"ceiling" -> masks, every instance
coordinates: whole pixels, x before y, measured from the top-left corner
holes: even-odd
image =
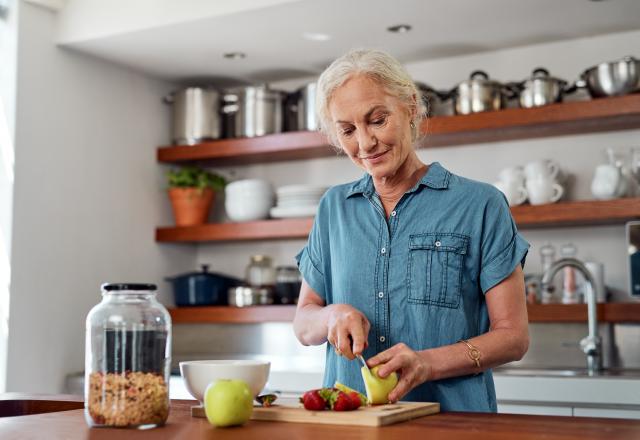
[[[331,60],[353,47],[383,48],[405,62],[463,55],[512,47],[640,29],[640,0],[538,0],[534,1],[518,0],[305,0],[228,14],[188,20],[183,22],[118,33],[102,37],[64,43],[68,47],[114,61],[167,80],[189,82],[205,79],[224,86],[241,82],[274,81],[318,74]],[[386,27],[407,23],[413,27],[410,32],[393,34]],[[322,33],[332,37],[326,41],[314,41],[302,37],[306,33]],[[225,59],[223,53],[242,51],[248,55],[243,59]]]

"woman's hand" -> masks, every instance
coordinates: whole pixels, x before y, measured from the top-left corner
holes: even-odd
[[[346,304],[334,304],[329,306],[330,311],[327,323],[327,339],[330,344],[334,346],[337,353],[351,360],[353,360],[357,354],[362,354],[367,345],[368,333],[370,329],[370,324],[365,315],[358,310],[351,306]]]
[[[431,366],[424,357],[424,355],[413,350],[403,343],[399,343],[369,359],[367,363],[371,369],[379,364],[378,375],[383,378],[395,371],[397,371],[400,377],[397,385],[388,395],[390,402],[395,402],[399,400],[415,387],[425,382],[431,378]]]

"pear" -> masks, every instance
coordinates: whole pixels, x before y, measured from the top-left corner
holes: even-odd
[[[370,370],[363,366],[361,369],[361,373],[364,381],[367,397],[370,404],[384,404],[389,402],[388,398],[388,394],[394,389],[398,382],[398,377],[395,371],[385,378],[378,377],[378,370],[379,366],[374,367]]]

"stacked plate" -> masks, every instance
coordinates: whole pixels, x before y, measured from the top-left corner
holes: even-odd
[[[325,186],[298,184],[300,185],[291,185],[278,188],[276,192],[277,198],[277,205],[270,210],[271,217],[279,218],[311,217],[316,214],[319,201],[328,188]]]

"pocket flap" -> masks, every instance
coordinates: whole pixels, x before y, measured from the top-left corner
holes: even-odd
[[[454,252],[460,254],[467,254],[468,240],[470,239],[466,236],[461,234],[447,233],[425,233],[423,234],[411,235],[409,239],[409,249],[426,249],[438,251]]]

